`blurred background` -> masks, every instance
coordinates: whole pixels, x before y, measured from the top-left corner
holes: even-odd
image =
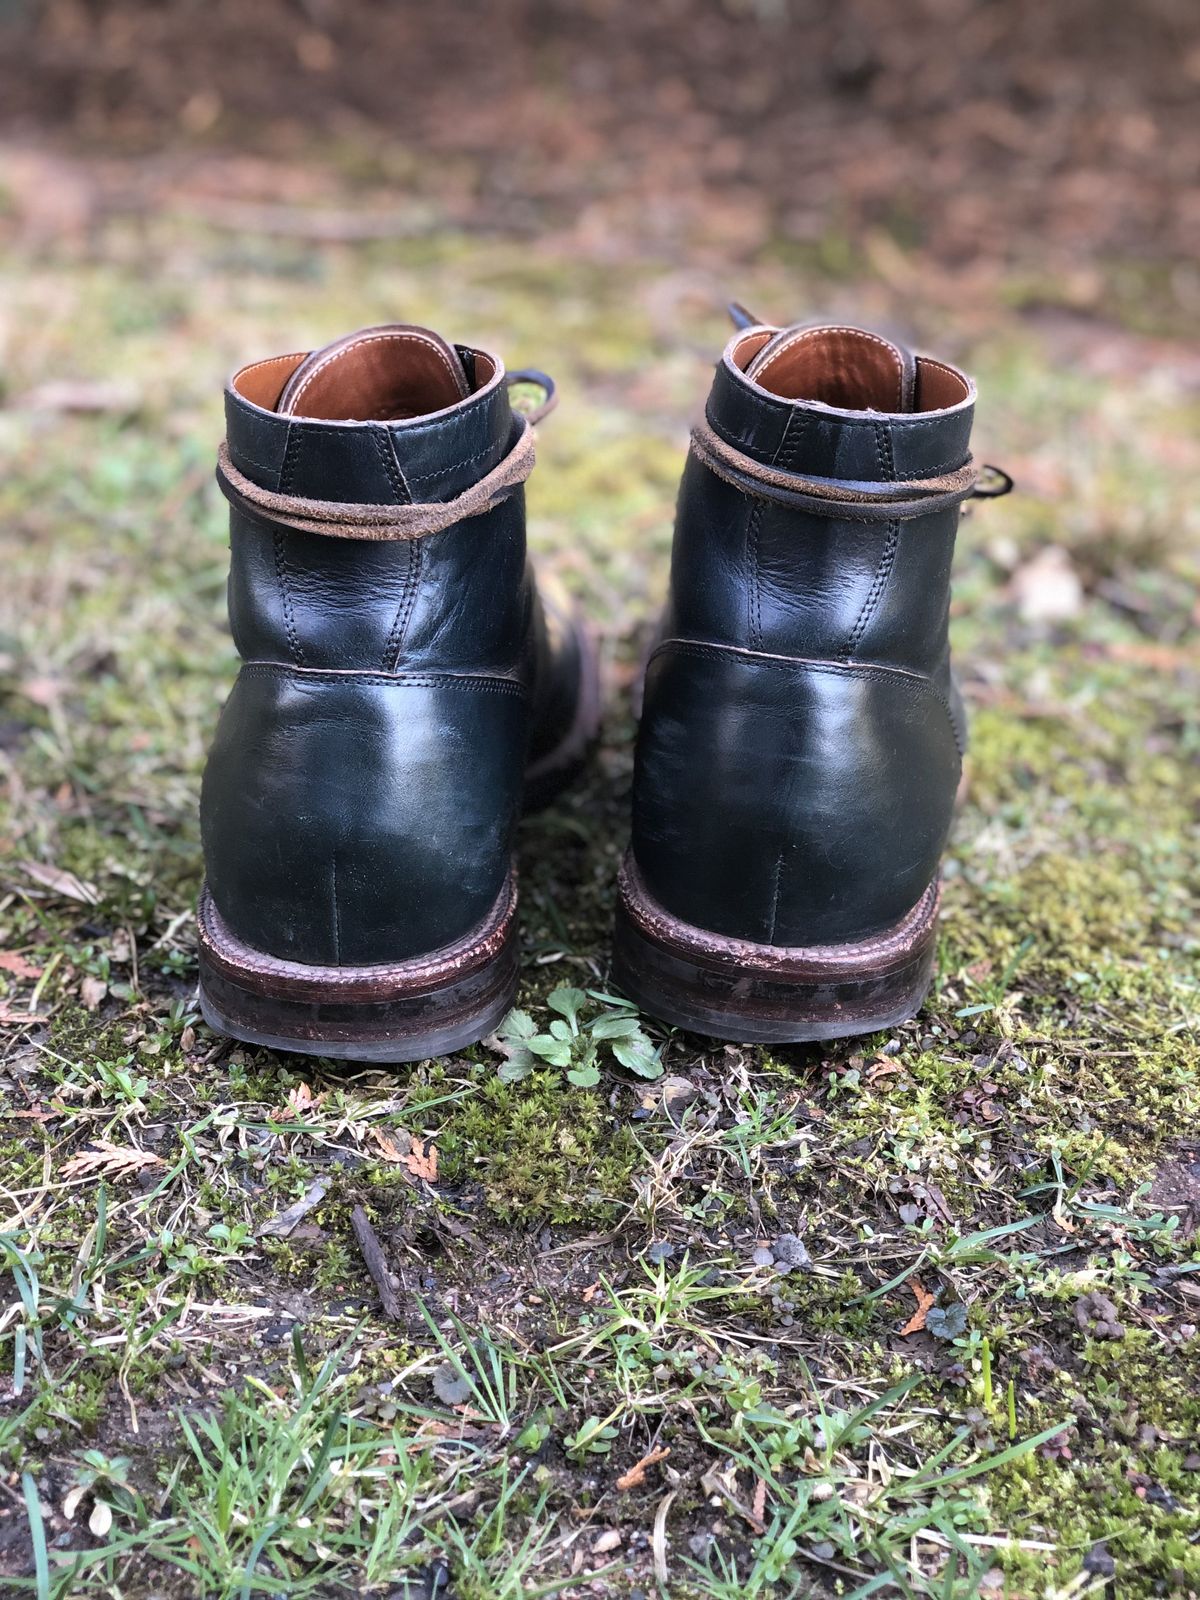
[[[1107,272],[1121,267],[1124,294],[1150,293],[1163,313],[1200,310],[1196,127],[1200,42],[1190,1],[1027,0],[687,0],[454,0],[433,6],[348,0],[115,0],[5,0],[0,45],[0,124],[7,140],[112,164],[57,179],[58,216],[44,191],[53,169],[13,183],[32,230],[81,230],[111,214],[189,207],[232,225],[248,204],[282,208],[257,220],[286,231],[288,205],[372,194],[397,235],[420,233],[430,217],[489,235],[560,236],[617,265],[630,256],[703,240],[703,261],[738,264],[770,246],[867,257],[883,268],[918,259],[941,277],[983,280],[1000,265],[1028,273],[1027,292],[1085,309],[1102,302]]]

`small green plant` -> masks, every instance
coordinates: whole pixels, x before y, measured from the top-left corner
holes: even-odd
[[[571,1460],[581,1464],[590,1455],[608,1455],[618,1437],[618,1429],[612,1424],[620,1414],[619,1409],[605,1418],[590,1416],[574,1434],[564,1438],[563,1445]]]
[[[599,1083],[601,1064],[607,1054],[617,1063],[645,1079],[656,1079],[664,1073],[661,1055],[642,1029],[634,1006],[610,996],[563,985],[554,989],[547,998],[547,1005],[558,1014],[545,1032],[540,1032],[527,1011],[512,1009],[501,1025],[495,1038],[506,1059],[498,1072],[502,1080],[512,1083],[524,1079],[541,1061],[564,1071],[569,1082],[580,1088],[590,1088]],[[585,1021],[580,1018],[590,999],[600,1004],[599,1014]]]

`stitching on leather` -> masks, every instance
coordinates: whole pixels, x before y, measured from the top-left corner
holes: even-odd
[[[666,653],[691,655],[703,659],[714,659],[740,662],[745,665],[789,672],[804,671],[836,676],[851,676],[893,682],[922,698],[927,694],[939,704],[946,714],[954,742],[960,756],[965,753],[947,697],[930,678],[903,669],[868,663],[845,663],[797,658],[774,660],[761,654],[752,656],[734,647],[704,644],[700,641],[666,640],[654,652],[651,661]]]
[[[746,535],[750,572],[749,620],[750,643],[752,648],[762,648],[762,591],[759,542],[761,527],[767,504],[764,498],[755,498],[747,524]],[[772,465],[779,464],[780,456],[795,448],[788,440],[797,413],[793,412],[787,416],[782,434],[771,457]]]
[[[759,574],[759,556],[758,539],[760,525],[766,502],[760,498],[751,501],[751,507],[746,527],[746,542],[749,571],[748,622],[751,648],[761,648],[761,588]]]
[[[412,483],[424,483],[462,469],[503,451],[503,443],[492,442],[487,448],[451,465],[440,468],[426,474],[412,476],[409,480]]]
[[[342,929],[340,907],[338,897],[337,862],[337,853],[335,848],[331,856],[331,890],[333,917],[333,934],[335,965],[340,966],[341,962]]]
[[[474,421],[476,412],[485,408],[503,392],[503,382],[493,387],[493,380],[489,379],[484,389],[457,404],[453,409],[453,415],[435,421],[417,422],[390,422],[387,426],[398,430],[397,438],[410,439],[427,433],[466,427]]]
[[[378,332],[356,339],[331,352],[315,365],[292,397],[292,406],[296,405],[313,382],[326,368],[366,345],[378,342],[415,343],[423,344],[437,355],[457,388],[457,375],[445,351],[426,335],[413,331],[402,332]]]
[[[920,471],[929,476],[933,476],[945,471],[956,470],[964,465],[968,456],[961,453],[943,462],[930,466],[923,466]],[[900,482],[906,481],[903,479],[896,479]]]
[[[850,636],[845,653],[847,659],[853,656],[878,605],[892,569],[899,539],[900,525],[898,521],[888,522],[885,542],[871,587]]]
[[[235,465],[244,462],[253,467],[257,468],[263,472],[276,474],[277,480],[280,466],[274,463],[267,463],[261,462],[250,456],[241,448],[231,444],[230,449],[231,457],[235,457]]]
[[[289,361],[298,362],[303,360],[310,352],[295,352],[271,358],[267,358],[240,368],[235,374],[230,387],[234,385],[238,379],[249,373],[259,371],[272,366],[281,365]],[[245,400],[244,396],[238,395],[239,399]]]
[[[294,428],[289,420],[284,453],[281,461],[276,489],[276,493],[286,493],[290,491],[295,475],[297,462],[300,455],[303,441],[301,428]]]
[[[422,545],[420,541],[411,541],[408,546],[409,559],[404,591],[385,645],[381,665],[385,672],[394,671],[407,633],[408,624],[411,616],[422,563]]]
[[[285,632],[290,652],[296,665],[304,665],[304,657],[296,626],[293,606],[288,579],[289,566],[286,555],[283,528],[277,528],[274,537],[274,554],[276,571],[280,588],[285,624]]]
[[[384,674],[354,670],[337,671],[308,668],[297,671],[295,666],[281,662],[246,662],[241,669],[242,674],[254,673],[286,676],[297,682],[350,683],[378,686],[438,687],[459,688],[470,691],[499,693],[528,697],[528,691],[524,685],[513,680],[454,674],[427,675],[407,674]]]
[[[923,428],[930,431],[948,420],[942,413],[932,416],[918,413],[911,416],[898,415],[894,417],[889,416],[889,425],[894,429]],[[779,412],[789,412],[804,403],[781,400],[764,392],[755,391],[743,397],[757,406]],[[869,416],[860,417],[839,413],[829,419],[841,427],[859,427],[872,426],[875,419]],[[737,392],[739,384],[754,383],[739,372],[722,369],[727,381],[732,382]],[[737,443],[747,441],[731,437],[728,442]],[[715,428],[716,424],[710,415],[709,421]],[[959,401],[956,406],[964,405],[967,401]],[[955,376],[959,376],[952,368],[948,368]],[[824,413],[812,412],[814,417]]]
[[[396,501],[404,501],[406,489],[391,443],[390,436],[383,429],[372,434],[384,473]]]
[[[961,384],[965,384],[967,391],[963,398],[969,398],[970,390],[969,383],[962,374],[952,367],[931,357],[922,356],[917,358],[922,365],[927,365],[953,378]],[[962,404],[961,400],[955,404]]]
[[[366,433],[385,428],[401,441],[431,433],[448,432],[464,428],[475,420],[475,413],[497,397],[498,390],[488,389],[454,406],[452,415],[432,421],[418,423],[363,421],[356,424],[337,424],[320,419],[285,417],[273,412],[255,419],[260,423],[282,427],[290,425],[296,430],[321,440],[337,437],[362,438]]]
[[[755,441],[752,433],[736,433],[725,426],[707,410],[706,419],[716,433],[732,446],[753,446]],[[953,457],[932,466],[922,466],[921,473],[932,477],[943,471],[955,470],[964,464],[967,455],[960,452]],[[806,424],[811,424],[817,417],[817,413],[789,413],[789,415],[803,415]],[[898,426],[904,426],[902,419],[889,419],[887,426],[892,431]],[[904,478],[894,475],[892,481],[905,482]],[[841,425],[848,420],[840,417],[835,420]],[[875,428],[875,419],[870,419],[870,425]],[[855,422],[848,425],[860,425]]]
[[[880,461],[881,473],[886,481],[897,481],[891,437],[888,425],[877,421],[875,430],[877,451]]]
[[[876,335],[847,325],[832,325],[828,327],[820,327],[800,330],[784,341],[771,356],[755,379],[749,380],[756,382],[788,351],[800,343],[810,339],[830,333],[856,335],[876,344],[892,355],[899,354],[895,346]],[[897,373],[897,411],[902,403],[902,374]]]
[[[781,848],[777,857],[774,876],[772,900],[766,942],[773,944],[775,933],[780,896],[782,867],[785,852]]]

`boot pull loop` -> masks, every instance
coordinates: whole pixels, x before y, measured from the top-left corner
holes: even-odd
[[[525,368],[507,373],[505,379],[514,410],[532,426],[544,419],[557,406],[557,393],[555,381],[547,374],[537,369]],[[542,400],[531,405],[521,404],[511,392],[518,388],[538,388],[542,393]]]
[[[979,469],[979,474],[970,498],[977,499],[990,499],[1003,497],[1014,491],[1015,486],[1013,478],[1001,468],[990,464],[983,464]]]

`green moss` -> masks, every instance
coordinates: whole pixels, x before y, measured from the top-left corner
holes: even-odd
[[[450,1183],[480,1183],[488,1207],[499,1219],[533,1218],[559,1222],[602,1221],[613,1216],[619,1204],[629,1202],[633,1170],[640,1150],[629,1128],[616,1124],[597,1093],[575,1090],[554,1072],[539,1072],[512,1086],[493,1076],[485,1080],[479,1093],[449,1115],[438,1135],[442,1179]]]

